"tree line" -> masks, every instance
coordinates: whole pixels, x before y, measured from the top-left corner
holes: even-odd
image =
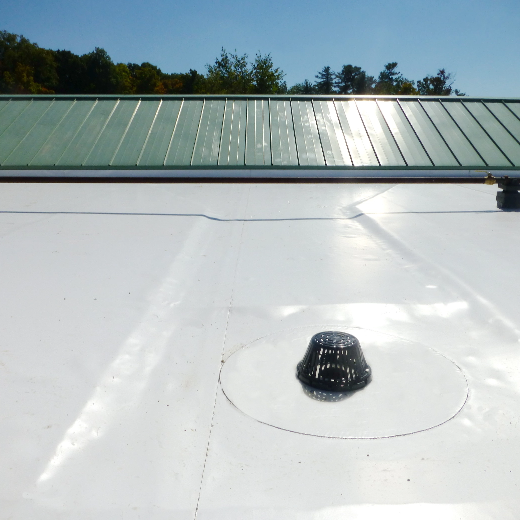
[[[398,71],[397,62],[388,63],[376,79],[357,66],[345,65],[336,73],[327,65],[315,76],[316,82],[306,80],[289,88],[284,80],[285,74],[279,67],[275,67],[271,55],[258,53],[251,62],[246,54],[229,53],[223,48],[213,64],[208,64],[204,75],[192,69],[183,73],[166,73],[152,63],[115,63],[104,49],[96,47],[92,52],[80,55],[67,50],[51,50],[40,47],[23,36],[0,30],[0,93],[5,94],[264,94],[383,94],[465,95],[453,87],[453,76],[441,68],[435,76],[428,76],[416,82],[406,78]]]

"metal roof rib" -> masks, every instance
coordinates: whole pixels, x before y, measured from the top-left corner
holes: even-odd
[[[80,96],[0,96],[0,170],[129,170],[262,169],[302,171],[306,169],[316,170],[315,176],[327,175],[318,171],[349,170],[384,169],[405,171],[426,170],[469,170],[480,168],[515,171],[520,165],[520,101],[513,99],[470,98],[409,96]]]
[[[502,124],[496,124],[496,118],[490,110],[481,102],[472,102],[468,103],[463,103],[464,108],[468,111],[489,138],[506,158],[510,164],[514,166],[520,164],[520,148],[515,140]]]
[[[455,160],[457,165],[462,166],[461,162],[450,145],[448,143],[429,113],[425,109],[423,105],[419,99],[417,109],[425,115],[431,126],[430,133],[429,137],[434,141],[436,141],[433,149],[432,147],[432,152],[434,151],[440,156],[438,165],[442,164],[448,166],[453,166],[452,162],[447,160],[443,161],[441,157],[446,155],[445,150],[439,149],[438,147],[441,141],[447,149],[451,154]],[[407,106],[408,104],[404,104],[401,106]],[[439,142],[438,138],[440,138]]]

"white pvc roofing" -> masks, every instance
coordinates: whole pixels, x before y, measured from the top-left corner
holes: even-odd
[[[494,186],[175,184],[3,184],[0,193],[0,374],[0,518],[36,520],[79,519],[215,520],[444,519],[517,519],[520,506],[520,349],[518,242],[520,219],[518,213],[497,211]],[[285,347],[290,338],[302,338],[302,357],[309,334],[333,328],[393,338],[392,345],[414,346],[415,370],[432,375],[428,357],[433,351],[457,365],[470,390],[461,410],[443,424],[409,435],[367,439],[316,437],[269,426],[233,406],[225,397],[219,379],[220,367],[257,340]],[[362,342],[374,374],[372,383],[350,401],[374,403],[375,388],[391,403],[391,416],[380,408],[364,426],[367,432],[384,421],[407,420],[406,393],[420,378],[387,384],[377,368],[375,344]],[[360,417],[344,411],[349,401],[318,403],[333,426],[347,433]],[[451,393],[442,391],[427,397],[441,410],[455,407]],[[281,402],[288,424],[302,420],[292,401]],[[416,410],[412,418],[427,423],[432,417],[429,405]],[[280,389],[299,384],[292,373],[282,377]],[[266,405],[259,387],[256,404]]]

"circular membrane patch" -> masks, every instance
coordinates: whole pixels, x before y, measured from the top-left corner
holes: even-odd
[[[359,340],[367,362],[372,368],[371,382],[360,390],[337,392],[318,390],[301,383],[296,376],[296,366],[303,356],[311,337],[322,330],[332,330],[330,325],[321,327],[305,327],[267,336],[241,348],[230,356],[223,365],[220,380],[222,390],[230,402],[245,414],[267,425],[297,433],[332,438],[381,438],[411,434],[439,426],[454,417],[463,407],[469,394],[465,376],[456,364],[435,350],[419,343],[362,328],[333,329],[355,335]]]

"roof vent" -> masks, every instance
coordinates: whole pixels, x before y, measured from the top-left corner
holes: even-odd
[[[371,370],[366,362],[358,340],[355,336],[346,333],[335,331],[326,331],[313,335],[303,359],[297,366],[297,376],[300,381],[314,388],[330,391],[354,390],[364,386],[370,381]]]

